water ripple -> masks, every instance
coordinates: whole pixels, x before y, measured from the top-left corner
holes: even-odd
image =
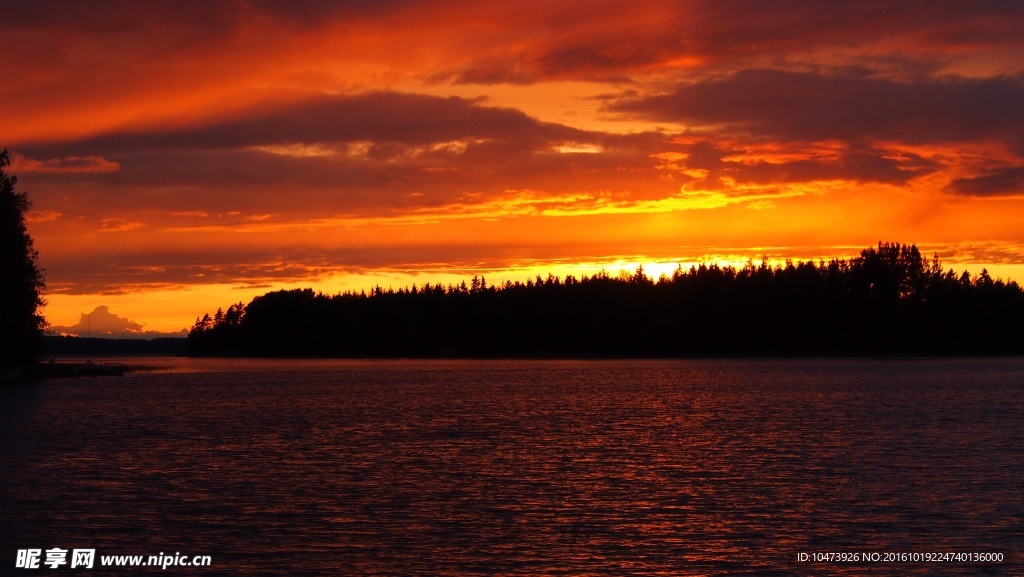
[[[106,554],[151,554],[170,551],[212,555],[215,565],[202,574],[295,575],[835,575],[879,574],[1013,574],[1024,538],[1024,361],[1011,359],[928,361],[529,362],[169,361],[170,369],[111,380],[52,382],[3,390],[0,491],[4,556],[18,548],[93,547]],[[796,553],[828,551],[952,551],[1002,551],[1008,560],[1003,565],[878,565],[798,564]]]

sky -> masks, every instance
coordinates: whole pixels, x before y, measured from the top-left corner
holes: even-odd
[[[47,279],[45,316],[56,331],[82,335],[93,314],[112,323],[104,335],[148,335],[185,330],[202,314],[281,288],[311,287],[324,293],[462,281],[478,274],[494,282],[644,267],[653,276],[682,264],[848,258],[881,241],[916,244],[951,268],[1024,279],[1024,4],[1016,1],[701,1],[633,2],[530,0],[515,2],[384,0],[360,2],[251,0],[1,2],[4,55],[0,62],[0,146],[9,149],[19,188],[35,203],[28,223]]]

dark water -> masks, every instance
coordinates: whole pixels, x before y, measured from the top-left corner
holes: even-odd
[[[330,575],[597,575],[979,574],[1020,575],[1024,537],[1024,360],[828,361],[447,362],[162,360],[145,361],[174,369],[105,379],[54,381],[0,390],[0,574],[104,573],[104,569],[14,569],[17,548],[94,548],[102,554],[154,555],[160,552],[212,556],[212,568],[169,568],[167,574]],[[797,562],[800,552],[947,552],[1001,552],[1003,563],[855,563]]]

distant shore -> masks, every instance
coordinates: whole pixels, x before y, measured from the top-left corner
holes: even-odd
[[[219,357],[367,358],[726,358],[1007,356],[1024,355],[1024,291],[1016,282],[993,278],[985,271],[976,276],[943,268],[937,257],[927,261],[914,244],[880,243],[854,259],[795,263],[772,267],[765,261],[737,267],[701,264],[653,279],[640,267],[632,274],[555,277],[491,285],[481,276],[455,286],[426,285],[326,295],[310,288],[273,291],[200,317],[189,333],[187,355]]]
[[[84,357],[117,356],[177,356],[185,354],[188,346],[187,339],[183,338],[127,339],[118,339],[63,336],[44,336],[41,343],[41,358],[45,359],[55,356],[64,356],[71,355]]]

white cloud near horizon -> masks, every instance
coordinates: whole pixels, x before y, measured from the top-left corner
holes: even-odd
[[[148,339],[164,337],[183,337],[186,332],[169,333],[144,330],[144,325],[119,316],[111,312],[108,306],[97,306],[91,313],[81,313],[81,318],[77,324],[68,326],[51,326],[51,331],[56,334],[100,338],[129,338]]]

